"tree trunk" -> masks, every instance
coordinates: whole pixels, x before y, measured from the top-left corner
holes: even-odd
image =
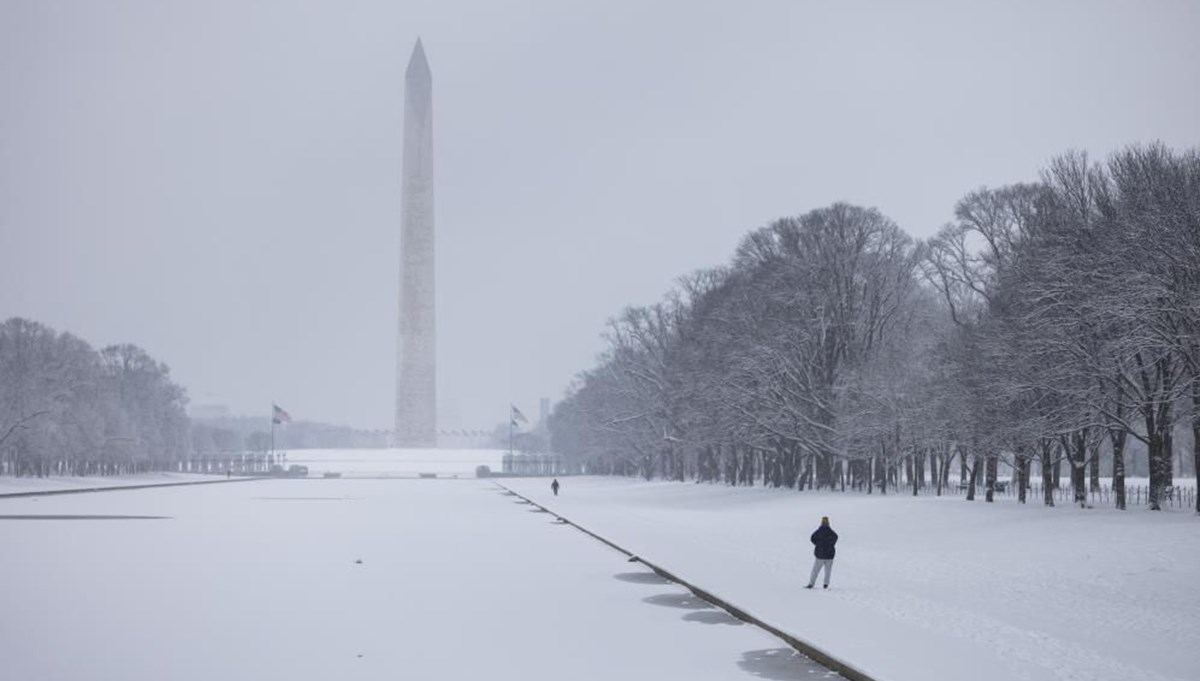
[[[878,466],[876,472],[879,478],[880,484],[880,491],[881,495],[886,495],[887,491],[888,474],[887,469],[887,459],[886,448],[881,438],[880,449],[878,459]]]
[[[899,466],[899,462],[902,452],[902,445],[901,426],[898,421],[895,426],[893,446],[897,464],[894,468],[895,479],[893,481],[893,489],[900,491],[900,478],[901,472]]]
[[[1156,433],[1152,433],[1148,439],[1149,486],[1148,497],[1149,509],[1156,511],[1161,510],[1160,500],[1162,461],[1162,448],[1161,437]]]
[[[917,497],[917,491],[920,487],[920,478],[924,477],[925,464],[919,454],[915,452],[912,455],[912,495]]]
[[[787,451],[785,455],[785,485],[790,489],[797,489],[800,467],[800,456],[796,446],[793,444],[787,446]]]
[[[1090,453],[1089,466],[1089,491],[1095,493],[1100,491],[1100,469],[1099,440],[1097,440],[1097,444]]]
[[[1112,468],[1112,484],[1116,509],[1121,510],[1126,510],[1126,495],[1124,450],[1127,433],[1123,430],[1110,430],[1110,437],[1112,448],[1113,463]]]
[[[1054,493],[1056,486],[1054,483],[1055,470],[1057,469],[1057,463],[1053,461],[1056,444],[1047,438],[1043,438],[1041,442],[1041,464],[1043,483],[1043,501],[1045,506],[1054,507]]]
[[[1029,485],[1029,458],[1026,454],[1024,449],[1019,449],[1016,454],[1017,472],[1017,480],[1015,481],[1018,487],[1018,500],[1020,504],[1025,504],[1027,500],[1027,489]]]
[[[985,502],[990,503],[994,502],[996,481],[997,479],[998,457],[995,453],[990,451],[986,456],[986,487]]]
[[[1052,468],[1052,472],[1053,474],[1051,479],[1052,485],[1052,489],[1056,490],[1059,488],[1061,479],[1061,465],[1064,458],[1063,453],[1065,452],[1059,452],[1059,455],[1054,457]]]
[[[978,455],[974,455],[972,458],[972,462],[969,474],[969,484],[967,490],[966,501],[974,501],[980,464]]]
[[[1200,375],[1193,376],[1192,392],[1193,394],[1193,409],[1192,424],[1194,477],[1200,481]],[[1198,484],[1196,491],[1196,512],[1200,515],[1200,484]]]
[[[1072,445],[1069,451],[1072,489],[1074,494],[1074,502],[1086,507],[1086,458],[1087,454],[1086,447],[1086,435],[1083,429],[1075,431],[1072,435]]]
[[[1141,408],[1143,418],[1145,422],[1148,445],[1150,481],[1148,499],[1150,510],[1161,510],[1161,503],[1171,485],[1172,473],[1171,431],[1173,426],[1170,401],[1163,394],[1165,387],[1166,378],[1170,373],[1170,361],[1164,357],[1154,361],[1153,370],[1141,364],[1141,357],[1137,355],[1140,371],[1140,376],[1145,396]]]
[[[1174,420],[1168,417],[1163,419],[1165,426],[1162,437],[1163,447],[1163,467],[1161,479],[1162,486],[1165,491],[1165,496],[1169,499],[1170,491],[1173,486],[1174,472]],[[1168,411],[1171,407],[1167,406]]]
[[[948,447],[943,451],[942,475],[941,486],[943,490],[947,488],[949,483],[949,471],[951,467],[954,456],[954,451]]]

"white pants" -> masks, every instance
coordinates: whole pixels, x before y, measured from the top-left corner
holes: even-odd
[[[824,567],[824,587],[829,585],[833,559],[819,559],[815,559],[810,578],[809,585],[815,584],[820,571]]]

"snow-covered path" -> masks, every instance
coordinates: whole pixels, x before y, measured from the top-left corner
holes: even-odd
[[[1194,679],[1200,640],[1200,594],[1195,587],[1200,571],[1200,520],[1188,512],[1117,511],[974,503],[952,498],[829,494],[601,478],[563,478],[561,496],[553,497],[543,479],[505,479],[503,484],[693,583],[879,678],[891,681],[959,680],[1105,681]],[[813,558],[808,536],[825,514],[841,536],[830,592],[802,590]]]
[[[712,608],[599,543],[502,494],[488,482],[472,480],[341,480],[275,480],[252,483],[1,500],[0,541],[0,678],[45,680],[382,679],[680,679],[819,678],[828,672],[791,655],[781,642]]]

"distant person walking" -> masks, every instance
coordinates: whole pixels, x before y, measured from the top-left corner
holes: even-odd
[[[805,588],[812,589],[822,568],[824,568],[824,577],[823,588],[828,589],[832,567],[832,563],[835,556],[835,546],[838,539],[837,533],[832,530],[828,517],[822,517],[820,527],[811,535],[810,539],[814,547],[814,553],[815,559],[809,582]]]
[[[558,497],[558,493],[560,486],[560,484],[555,477],[551,484],[551,488],[554,495]]]

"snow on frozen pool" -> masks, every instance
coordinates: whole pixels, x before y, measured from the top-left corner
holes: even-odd
[[[225,479],[224,475],[210,475],[164,472],[156,472],[119,476],[56,476],[40,478],[34,477],[22,477],[0,476],[0,494],[42,492],[59,490],[157,484],[171,484],[221,480]]]
[[[310,476],[319,476],[327,472],[337,472],[349,477],[416,477],[422,473],[431,473],[441,477],[474,477],[477,466],[487,466],[493,471],[500,471],[505,451],[485,449],[436,449],[306,449],[287,451],[287,463],[308,466]]]
[[[504,484],[654,563],[879,678],[894,681],[1026,680],[1151,681],[1196,679],[1200,632],[1200,518],[1187,511],[1116,510],[966,502],[960,497],[940,498],[803,492],[602,478],[561,478],[561,496],[552,496],[545,479],[503,480]],[[809,536],[825,514],[840,535],[830,591],[803,591],[813,559]]]
[[[666,583],[622,555],[479,480],[266,480],[247,483],[0,500],[0,678],[28,680],[120,679],[131,680],[332,679],[548,679],[823,679],[829,672],[793,655],[780,641],[701,602],[680,586]]]
[[[417,478],[423,474],[446,478],[474,478],[478,466],[486,466],[493,471],[500,471],[505,451],[486,449],[443,449],[433,450],[411,449],[308,449],[286,451],[286,464],[307,465],[310,477],[322,477],[326,472],[338,473],[345,477]],[[0,476],[0,495],[7,494],[56,491],[74,489],[224,480],[227,476],[168,472],[147,473],[119,476],[56,476],[43,478]]]

